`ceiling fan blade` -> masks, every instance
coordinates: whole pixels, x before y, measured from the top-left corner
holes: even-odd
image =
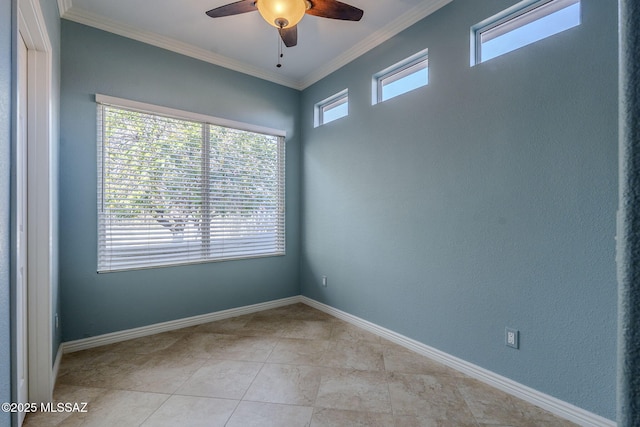
[[[284,43],[286,47],[292,47],[297,45],[297,26],[293,26],[291,27],[278,29],[280,36]]]
[[[245,13],[257,10],[257,7],[255,6],[256,0],[243,0],[232,3],[216,8],[210,10],[205,13],[212,18],[222,17]]]
[[[310,0],[311,6],[306,12],[308,14],[321,17],[343,20],[354,21],[359,21],[363,15],[363,10],[336,0]]]

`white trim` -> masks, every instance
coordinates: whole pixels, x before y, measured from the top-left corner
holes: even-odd
[[[292,88],[302,90],[308,87],[419,21],[451,2],[453,0],[426,0],[419,5],[392,21],[323,66],[315,70],[300,80],[284,76],[276,72],[257,67],[210,51],[202,48],[151,32],[137,29],[76,7],[72,7],[72,0],[58,0],[61,17],[65,19],[93,27],[201,60],[213,64]]]
[[[307,297],[300,296],[301,302],[368,331],[417,353],[450,367],[456,370],[516,397],[542,408],[556,415],[585,427],[611,427],[616,426],[615,422],[556,398],[538,391],[495,373],[402,335]]]
[[[54,389],[56,384],[62,359],[62,357],[64,353],[64,348],[62,342],[58,347],[55,360],[53,367],[52,374],[52,382]]]
[[[52,261],[53,241],[52,232],[53,228],[52,193],[52,153],[53,141],[51,117],[51,108],[52,49],[49,39],[43,14],[38,0],[19,0],[19,29],[28,48],[28,161],[28,198],[27,203],[29,215],[27,225],[28,298],[29,397],[30,402],[51,402],[53,389],[52,354],[52,311],[53,303],[51,291],[54,282]]]
[[[132,109],[143,112],[162,115],[170,117],[201,122],[252,132],[267,134],[275,136],[286,137],[286,131],[227,119],[219,118],[207,115],[151,104],[120,98],[100,94],[96,94],[95,99],[97,103],[104,104],[112,106]]]
[[[62,17],[66,12],[72,8],[72,0],[57,0],[57,1],[59,12],[60,17]]]
[[[301,296],[295,296],[287,298],[241,307],[210,313],[136,328],[67,342],[62,344],[64,354],[69,353],[142,337],[210,322],[271,309],[301,302]]]

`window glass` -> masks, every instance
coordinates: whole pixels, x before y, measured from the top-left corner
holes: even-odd
[[[110,105],[98,104],[99,177],[98,182],[98,271],[103,272],[181,264],[284,254],[284,137],[237,129]]]
[[[327,123],[348,115],[348,99],[344,98],[338,103],[323,107],[323,123]]]
[[[346,89],[333,96],[322,101],[315,106],[315,127],[328,123],[348,115],[348,92]]]
[[[476,43],[476,63],[483,62],[569,29],[580,24],[580,0],[547,0],[545,1],[538,1],[522,9],[504,16],[500,16],[488,25],[483,26],[475,31]]]
[[[382,102],[427,85],[429,81],[428,76],[428,60],[427,51],[425,50],[402,61],[378,73],[373,76],[373,85],[372,104]]]

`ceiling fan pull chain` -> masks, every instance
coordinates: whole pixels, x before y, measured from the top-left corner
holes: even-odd
[[[281,58],[283,58],[283,46],[282,48],[283,43],[281,38],[278,34],[278,62],[276,66],[278,68],[280,68],[282,66],[281,62]]]

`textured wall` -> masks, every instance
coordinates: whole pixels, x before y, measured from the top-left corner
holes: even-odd
[[[10,235],[10,161],[12,110],[12,34],[14,27],[14,15],[11,0],[0,0],[0,402],[11,402],[11,369],[10,359],[11,349],[10,324]],[[10,414],[0,412],[0,426],[10,426]]]
[[[303,294],[412,338],[548,394],[611,419],[615,417],[616,316],[615,215],[617,200],[617,5],[615,1],[583,0],[582,25],[477,66],[469,67],[469,27],[516,3],[512,0],[457,0],[302,92],[303,162],[303,237],[301,275]],[[378,105],[371,106],[371,75],[424,48],[429,48],[430,85]],[[349,117],[313,129],[313,104],[345,88],[349,89]],[[504,327],[520,329],[521,350],[504,347]],[[321,287],[320,275],[328,275],[329,287]]]
[[[62,38],[60,185],[60,281],[63,315],[63,337],[65,341],[287,297],[299,294],[298,274],[299,270],[299,132],[296,126],[299,107],[299,92],[177,54],[74,23],[62,21]],[[287,230],[287,256],[103,274],[96,274],[97,214],[96,105],[93,98],[96,93],[125,98],[283,130],[287,131]]]
[[[620,193],[618,243],[619,311],[618,383],[618,427],[630,427],[640,425],[640,62],[638,58],[638,52],[640,48],[640,5],[637,1],[621,0],[620,17],[620,161]]]

